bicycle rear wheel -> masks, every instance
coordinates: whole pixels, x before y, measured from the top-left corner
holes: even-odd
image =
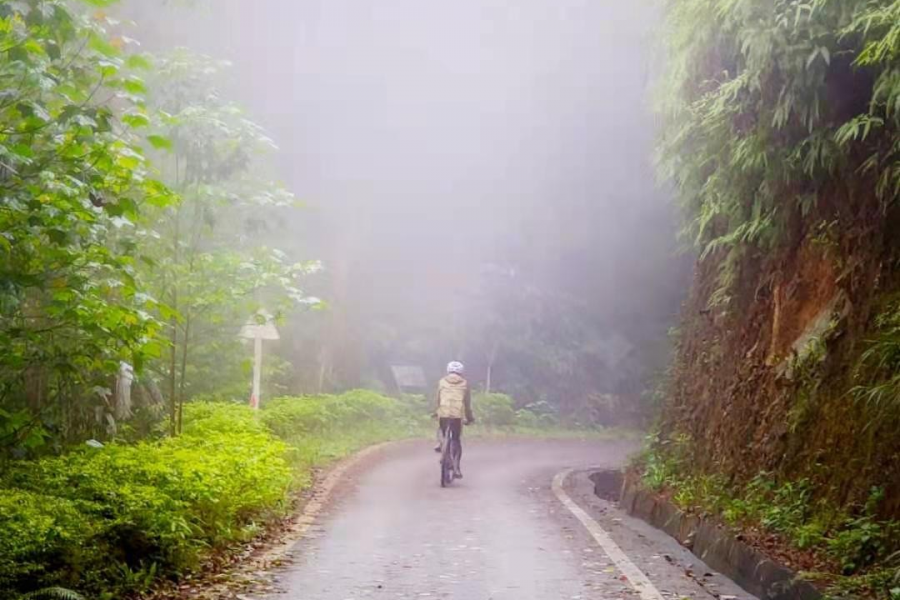
[[[452,451],[453,445],[453,439],[452,434],[448,428],[447,433],[442,445],[442,455],[440,463],[441,471],[440,477],[441,488],[446,487],[452,483],[454,477]]]
[[[450,482],[449,478],[449,474],[444,461],[441,462],[440,484],[442,488],[448,486]]]

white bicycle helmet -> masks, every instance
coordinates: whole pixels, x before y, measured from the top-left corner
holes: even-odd
[[[464,372],[464,366],[461,362],[453,361],[447,364],[447,374],[457,374],[462,375]]]

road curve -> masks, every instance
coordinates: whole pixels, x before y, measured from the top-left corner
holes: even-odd
[[[334,502],[293,552],[295,561],[276,576],[280,593],[268,597],[294,600],[425,599],[487,600],[614,599],[638,597],[626,579],[575,518],[552,493],[551,485],[554,475],[564,468],[619,467],[635,444],[621,441],[497,441],[465,440],[463,467],[465,478],[441,490],[437,456],[426,442],[403,443],[383,451],[375,460],[365,461],[343,484]],[[676,597],[708,595],[679,583]]]

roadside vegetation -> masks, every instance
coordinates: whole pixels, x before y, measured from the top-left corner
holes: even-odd
[[[293,493],[311,485],[313,470],[371,443],[423,434],[428,418],[415,407],[368,391],[353,391],[338,396],[286,397],[273,400],[259,411],[227,402],[192,402],[185,405],[182,435],[165,437],[165,422],[154,435],[137,443],[113,442],[98,448],[85,446],[57,456],[12,463],[0,477],[0,592],[18,594],[60,585],[102,600],[147,590],[161,578],[176,578],[196,570],[206,558],[260,535],[268,522],[291,509]]]
[[[57,587],[76,591],[101,600],[147,591],[163,580],[180,578],[200,568],[208,560],[264,533],[268,524],[290,511],[297,493],[312,484],[315,470],[371,444],[390,440],[431,436],[435,432],[429,405],[421,395],[394,399],[362,389],[341,394],[274,398],[258,410],[223,399],[190,401],[184,406],[181,435],[168,437],[169,424],[164,420],[138,442],[119,439],[99,447],[84,445],[59,455],[10,462],[0,475],[0,591],[16,595]],[[566,428],[526,409],[514,411],[512,398],[501,394],[477,395],[473,402],[480,424],[474,435],[597,436],[603,431]]]
[[[484,436],[491,437],[514,436],[525,436],[537,438],[635,438],[638,430],[626,427],[602,427],[591,421],[579,421],[577,417],[559,416],[548,403],[533,403],[517,409],[515,400],[507,394],[496,393],[478,393],[473,396],[473,410],[477,421],[467,436]]]
[[[900,521],[882,518],[877,511],[886,494],[883,487],[872,487],[865,502],[851,506],[840,506],[816,494],[816,485],[808,478],[792,479],[780,478],[774,473],[762,471],[745,483],[735,484],[721,474],[698,472],[691,464],[688,436],[680,436],[664,443],[652,438],[647,450],[635,459],[633,466],[640,472],[642,484],[647,488],[665,496],[681,509],[715,520],[764,553],[799,572],[800,576],[820,585],[828,597],[880,597],[895,600],[900,595]]]
[[[273,142],[233,104],[222,98],[213,84],[221,63],[183,51],[156,58],[142,53],[139,44],[123,32],[124,25],[103,10],[110,2],[74,3],[44,0],[3,4],[0,9],[0,78],[11,83],[0,102],[2,121],[11,125],[0,133],[0,275],[0,455],[26,457],[90,438],[109,439],[166,413],[172,434],[179,433],[184,402],[193,396],[246,386],[248,352],[237,337],[238,329],[264,305],[275,318],[319,304],[299,289],[318,264],[289,257],[288,250],[261,243],[276,234],[279,222],[299,210],[292,195],[265,177],[267,154],[275,151]],[[125,362],[138,378],[131,396],[116,388],[116,379]],[[282,365],[269,361],[270,371]]]
[[[900,3],[895,0],[734,1],[670,0],[665,3],[664,28],[668,65],[658,93],[662,123],[658,154],[662,176],[675,185],[685,219],[684,235],[699,257],[665,386],[658,430],[640,464],[646,486],[670,496],[682,508],[712,514],[774,557],[824,580],[829,596],[900,597],[900,472],[896,459],[900,446],[897,380],[898,201],[900,194]]]

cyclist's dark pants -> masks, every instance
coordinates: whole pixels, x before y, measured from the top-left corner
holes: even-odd
[[[448,429],[451,431],[456,442],[453,455],[454,461],[458,469],[461,461],[462,449],[461,437],[462,435],[462,418],[448,418],[442,417],[439,421],[442,436],[446,436]]]

